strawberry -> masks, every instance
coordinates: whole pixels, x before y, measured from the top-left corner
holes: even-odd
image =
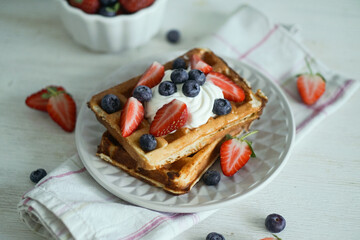
[[[212,67],[202,60],[199,56],[194,54],[194,55],[191,56],[190,63],[192,69],[197,69],[201,71],[205,74],[207,74],[213,70]]]
[[[120,120],[120,126],[121,132],[123,137],[127,137],[131,135],[137,128],[143,119],[144,117],[144,109],[142,103],[137,100],[136,98],[132,97],[130,97],[125,104],[125,105],[121,113]]]
[[[222,74],[217,72],[210,72],[206,77],[206,79],[213,82],[214,84],[222,89],[224,96],[224,98],[230,101],[238,102],[242,102],[245,98],[245,94],[243,89],[232,81],[229,78]]]
[[[140,85],[143,85],[148,87],[151,88],[155,86],[160,83],[164,75],[164,66],[159,63],[155,61],[152,64],[143,74],[139,80],[135,88]]]
[[[309,73],[303,74],[301,74],[297,76],[297,87],[300,95],[304,103],[308,105],[311,105],[318,101],[318,99],[322,96],[325,91],[326,87],[326,82],[322,75],[319,73],[313,74],[312,70],[308,61],[305,58]]]
[[[174,99],[170,103],[166,104],[156,112],[154,119],[151,124],[150,129],[150,133],[156,137],[166,135],[180,128],[185,125],[188,118],[188,112],[186,104],[180,100]]]
[[[69,0],[69,4],[72,6],[80,9],[86,13],[92,14],[97,13],[100,7],[100,3],[99,0]]]
[[[251,142],[245,139],[248,136],[253,134],[258,131],[254,131],[247,134],[240,138],[231,138],[227,140],[221,145],[220,150],[220,163],[222,171],[225,176],[232,176],[241,168],[247,163],[250,158],[256,156],[251,146]]]
[[[65,92],[51,92],[51,96],[47,104],[47,111],[51,118],[66,131],[71,132],[74,130],[76,121],[76,104],[72,97],[67,93]]]
[[[119,1],[121,5],[127,12],[132,13],[136,12],[142,9],[151,5],[155,0],[119,0]]]
[[[259,240],[280,240],[282,239],[277,236],[278,235],[272,234],[274,237],[267,237]]]
[[[47,111],[47,104],[49,99],[51,95],[49,89],[50,87],[52,91],[56,91],[60,92],[61,91],[65,91],[63,87],[55,86],[49,86],[27,97],[25,102],[28,107],[36,109],[42,111]]]

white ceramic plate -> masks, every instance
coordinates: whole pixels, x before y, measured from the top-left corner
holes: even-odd
[[[253,142],[253,148],[258,157],[250,159],[248,163],[233,176],[229,177],[222,175],[220,183],[216,186],[207,186],[200,180],[189,193],[178,196],[171,195],[158,188],[149,185],[131,176],[119,169],[99,159],[95,154],[105,128],[97,121],[94,115],[86,105],[91,96],[100,91],[140,74],[155,60],[163,63],[176,57],[180,53],[174,53],[163,56],[153,57],[124,66],[119,69],[103,81],[102,85],[89,95],[80,110],[77,121],[76,132],[76,141],[78,152],[87,170],[97,182],[110,192],[122,199],[136,205],[159,211],[170,212],[197,212],[219,208],[225,205],[244,198],[258,190],[273,179],[281,170],[287,160],[295,138],[295,127],[293,117],[288,103],[281,90],[273,83],[256,70],[235,60],[225,58],[231,67],[251,83],[253,89],[261,89],[268,97],[269,101],[260,119],[255,121],[251,129],[260,131],[248,138]],[[218,161],[211,168],[221,171]]]

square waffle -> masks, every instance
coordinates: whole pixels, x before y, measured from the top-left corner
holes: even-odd
[[[208,145],[222,138],[231,131],[234,127],[238,127],[244,124],[250,119],[259,118],[266,103],[267,99],[259,89],[254,93],[248,83],[229,67],[226,62],[209,50],[197,48],[189,51],[180,57],[184,59],[189,66],[189,60],[193,54],[197,55],[208,64],[212,66],[213,71],[221,73],[226,76],[243,89],[245,93],[245,100],[240,103],[231,102],[232,108],[231,113],[221,116],[211,117],[207,123],[193,129],[185,128],[181,128],[173,133],[157,138],[157,148],[149,152],[144,152],[139,145],[139,137],[146,133],[149,133],[150,123],[147,119],[143,119],[138,128],[129,137],[123,137],[120,128],[120,119],[121,111],[116,112],[108,115],[100,106],[101,99],[107,94],[113,94],[118,96],[123,105],[130,96],[141,75],[99,93],[93,96],[87,104],[95,114],[97,118],[107,129],[111,136],[117,140],[125,150],[136,162],[138,167],[147,170],[152,170],[160,168],[199,151]],[[164,64],[165,70],[171,69],[173,60]]]
[[[218,138],[203,148],[191,155],[180,159],[172,163],[153,170],[148,170],[138,167],[137,161],[132,158],[107,130],[103,135],[99,146],[98,147],[97,156],[103,160],[121,169],[134,177],[152,185],[159,187],[169,193],[176,195],[184,194],[190,191],[193,186],[198,182],[201,177],[214,162],[218,158],[219,154],[220,145],[223,140],[222,138]],[[230,135],[235,135],[239,134],[243,131],[248,131],[250,125],[258,116],[254,115],[241,125],[237,125],[231,128]]]

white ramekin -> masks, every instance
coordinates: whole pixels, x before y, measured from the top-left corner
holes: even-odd
[[[102,52],[118,52],[123,50],[137,47],[149,41],[159,30],[162,22],[167,0],[157,0],[150,6],[132,14],[122,15],[114,17],[106,17],[95,14],[88,14],[77,8],[70,6],[66,0],[57,0],[59,7],[59,11],[60,17],[66,29],[75,41],[80,44],[87,47],[92,50]]]

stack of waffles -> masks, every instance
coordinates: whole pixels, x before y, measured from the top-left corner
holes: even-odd
[[[191,50],[178,58],[183,58],[189,67],[194,56],[212,67],[212,71],[225,76],[238,86],[243,89],[245,97],[241,102],[230,102],[232,107],[231,113],[225,115],[210,117],[205,124],[194,128],[182,127],[165,135],[156,137],[157,147],[153,150],[144,152],[139,143],[141,135],[150,133],[151,120],[145,117],[129,136],[124,137],[121,130],[120,121],[122,110],[109,114],[101,108],[101,100],[105,95],[114,94],[119,98],[123,106],[132,95],[134,89],[143,75],[138,76],[112,87],[93,96],[88,103],[89,108],[94,112],[99,122],[105,126],[107,130],[103,135],[97,151],[98,157],[111,164],[121,169],[134,177],[153,185],[162,188],[167,192],[178,195],[189,192],[207,170],[218,159],[220,145],[227,134],[237,135],[244,131],[248,131],[252,122],[260,117],[267,101],[266,97],[259,89],[254,93],[248,83],[232,69],[228,65],[225,61],[208,49],[197,48]],[[172,69],[174,60],[163,64],[165,70]]]

